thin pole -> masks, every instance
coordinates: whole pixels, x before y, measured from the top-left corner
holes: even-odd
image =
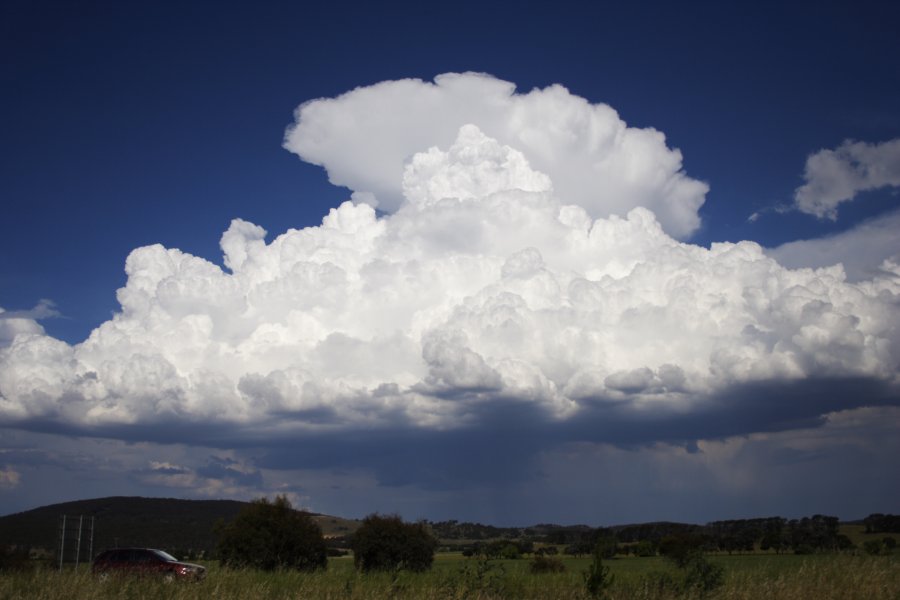
[[[83,515],[80,515],[79,518],[78,532],[76,548],[75,566],[76,570],[79,564],[81,543],[82,535]]]
[[[89,560],[93,560],[93,551],[94,529],[95,518],[93,515],[91,518],[90,530],[89,549]]]
[[[59,566],[59,570],[62,571],[64,551],[65,538],[66,524],[66,515],[63,515],[62,518],[61,530],[60,547]]]

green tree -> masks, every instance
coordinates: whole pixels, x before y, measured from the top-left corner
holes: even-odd
[[[312,571],[327,566],[326,545],[320,528],[307,513],[295,510],[285,496],[279,496],[271,503],[266,497],[255,500],[246,507],[228,524],[222,529],[218,548],[218,552],[223,565],[232,568],[255,568],[264,570],[289,569]]]
[[[501,548],[499,553],[499,557],[503,559],[517,559],[521,558],[521,554],[519,549],[517,545],[513,543],[508,543]]]
[[[659,547],[659,553],[673,562],[680,568],[685,568],[697,555],[702,556],[702,539],[698,536],[686,533],[681,533],[664,537],[660,542]]]
[[[360,571],[384,570],[398,570],[425,571],[431,567],[437,546],[437,542],[424,523],[405,523],[398,515],[384,515],[373,514],[366,517],[359,528],[352,537],[350,546],[354,553],[354,563]]]
[[[722,585],[724,581],[724,570],[720,565],[709,562],[703,552],[703,538],[693,534],[683,533],[665,537],[660,542],[659,552],[671,561],[684,572],[684,592],[689,593],[695,593],[703,596]]]
[[[686,590],[693,590],[697,592],[702,596],[721,586],[724,582],[724,571],[723,566],[709,562],[703,554],[694,554],[684,567],[685,571],[685,586]]]
[[[650,557],[656,555],[656,549],[654,545],[651,541],[647,540],[642,540],[635,546],[634,552],[637,556],[642,557]]]
[[[593,558],[588,570],[584,575],[585,585],[587,592],[593,598],[603,598],[606,594],[607,589],[612,585],[613,578],[609,573],[609,567],[603,565],[603,559],[605,548],[603,542],[598,542],[593,551]]]

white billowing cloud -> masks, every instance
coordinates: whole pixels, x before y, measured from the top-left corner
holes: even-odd
[[[900,187],[900,139],[894,139],[880,144],[846,141],[834,150],[824,149],[808,157],[804,173],[805,183],[795,191],[795,206],[802,212],[833,220],[837,218],[838,205],[843,202],[852,201],[858,193],[885,187]]]
[[[332,183],[354,189],[353,199],[393,213],[404,203],[402,174],[404,165],[416,154],[433,147],[448,148],[463,125],[473,124],[490,137],[521,152],[534,169],[546,174],[554,183],[556,193],[568,204],[581,206],[593,217],[623,216],[639,205],[653,211],[667,233],[683,240],[700,227],[699,210],[709,186],[683,174],[681,152],[667,148],[664,135],[656,130],[628,127],[608,104],[592,104],[558,84],[519,95],[512,83],[478,73],[448,73],[436,77],[434,83],[413,79],[390,81],[356,89],[336,98],[315,100],[301,105],[296,112],[296,123],[286,134],[285,147],[307,161],[325,167]]]
[[[863,222],[848,230],[837,234],[817,239],[793,241],[768,250],[767,254],[786,267],[795,268],[819,268],[838,264],[842,265],[850,281],[859,281],[873,278],[886,269],[893,270],[892,265],[900,264],[900,211],[895,211]]]
[[[900,353],[900,269],[895,264],[871,280],[849,284],[841,267],[791,270],[775,262],[756,243],[716,244],[708,249],[679,242],[667,235],[651,211],[635,207],[625,216],[593,219],[582,206],[562,203],[559,184],[531,166],[525,155],[467,124],[445,149],[431,147],[410,158],[401,177],[407,202],[380,219],[370,205],[347,202],[329,212],[320,226],[289,230],[267,243],[263,229],[236,218],[221,239],[226,269],[180,251],[156,245],[135,249],[126,261],[127,284],[118,293],[121,311],[74,347],[35,331],[20,331],[0,353],[0,421],[6,425],[49,420],[85,428],[136,425],[169,429],[169,424],[193,424],[184,435],[201,436],[204,427],[240,424],[242,434],[263,441],[310,432],[406,427],[440,431],[466,427],[500,406],[519,406],[556,423],[578,422],[582,415],[607,407],[611,418],[704,410],[733,385],[827,377],[856,377],[895,384]]]
[[[36,320],[29,318],[17,318],[5,317],[9,313],[0,308],[0,348],[7,346],[12,343],[13,339],[18,335],[23,334],[40,334],[44,333],[44,329]]]

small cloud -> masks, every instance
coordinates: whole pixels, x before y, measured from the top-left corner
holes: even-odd
[[[211,456],[206,465],[195,470],[199,476],[210,479],[229,480],[234,483],[246,486],[260,486],[262,483],[262,474],[256,469],[233,459],[226,457]]]
[[[48,299],[41,299],[36,306],[31,309],[14,311],[4,311],[0,308],[0,320],[17,319],[26,319],[37,320],[60,317],[61,313],[57,310],[53,301]]]
[[[154,474],[173,475],[182,475],[190,473],[190,470],[186,468],[166,462],[151,461],[149,471]]]
[[[794,210],[794,206],[781,203],[778,203],[773,205],[762,208],[754,212],[747,218],[747,222],[752,223],[757,222],[760,218],[769,213],[784,214]]]
[[[824,219],[836,220],[839,204],[853,200],[858,193],[880,188],[900,186],[900,138],[878,144],[872,144],[848,140],[835,149],[823,149],[808,157],[804,173],[805,183],[795,191],[794,204],[797,210]]]
[[[189,489],[195,487],[197,482],[196,474],[190,469],[185,467],[167,462],[150,461],[148,468],[142,469],[135,473],[135,477],[142,483],[171,488]]]
[[[13,468],[7,465],[4,469],[0,469],[0,489],[13,489],[19,486],[20,482],[20,473]]]

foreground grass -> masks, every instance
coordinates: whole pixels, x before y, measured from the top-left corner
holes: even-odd
[[[211,564],[205,582],[167,584],[157,580],[123,579],[99,582],[85,570],[60,572],[43,570],[27,573],[0,575],[0,600],[174,599],[178,600],[317,599],[375,600],[401,598],[432,600],[555,599],[587,599],[582,576],[589,561],[585,559],[566,559],[566,573],[535,575],[528,572],[529,560],[482,562],[441,555],[430,573],[386,573],[362,575],[355,572],[350,559],[331,560],[328,571],[311,574],[287,572],[228,571]],[[705,597],[714,600],[796,600],[810,598],[829,600],[900,600],[900,561],[895,557],[820,556],[751,556],[713,557],[727,571],[724,585]],[[610,599],[664,600],[696,597],[676,590],[679,573],[664,560],[651,558],[608,561],[615,579],[606,596]]]

